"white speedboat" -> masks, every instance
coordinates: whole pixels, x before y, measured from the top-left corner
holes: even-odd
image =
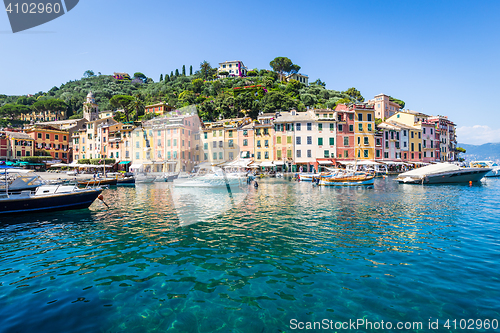
[[[311,181],[314,179],[312,178],[317,178],[321,176],[321,174],[311,173],[299,173],[298,175],[300,180],[303,181]]]
[[[500,175],[500,166],[496,163],[492,161],[475,161],[470,163],[470,167],[489,168],[493,169],[484,176],[487,177],[499,177]]]
[[[155,175],[141,174],[137,174],[133,177],[135,178],[135,182],[136,184],[141,183],[153,183],[157,177]]]
[[[491,168],[478,168],[474,167],[470,168],[462,168],[454,164],[446,163],[438,163],[409,171],[401,174],[396,179],[399,183],[420,184],[428,184],[451,183],[467,183],[480,181],[488,172],[492,170]]]
[[[215,187],[230,186],[239,185],[246,181],[246,176],[241,174],[233,173],[225,173],[221,168],[217,167],[213,167],[210,169],[202,169],[195,175],[187,179],[180,177],[174,180],[174,186],[179,187]]]

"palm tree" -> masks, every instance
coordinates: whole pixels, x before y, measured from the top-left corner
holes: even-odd
[[[204,80],[206,80],[207,77],[209,72],[212,68],[210,64],[205,60],[200,64],[200,68],[203,75]]]
[[[140,114],[141,116],[144,112],[144,104],[141,99],[140,99],[136,97],[133,101],[132,100],[131,106],[135,111],[135,117],[133,118],[137,119]]]

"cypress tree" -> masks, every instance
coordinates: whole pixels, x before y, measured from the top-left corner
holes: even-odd
[[[159,80],[160,82],[163,81],[163,74],[160,74],[160,79]]]
[[[173,78],[174,74],[173,75],[173,71],[171,71],[170,78]]]
[[[186,72],[185,65],[183,65],[182,70],[182,75],[185,76],[186,76]]]
[[[180,76],[179,75],[179,71],[180,70],[176,69],[175,74],[176,77]]]
[[[165,74],[165,82],[169,82],[170,81],[169,76],[168,74]]]
[[[190,69],[190,76],[194,75],[193,74],[193,68],[191,64]]]

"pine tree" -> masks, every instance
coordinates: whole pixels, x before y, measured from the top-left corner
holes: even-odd
[[[186,72],[185,65],[183,65],[182,70],[182,75],[185,76],[186,76]]]
[[[191,64],[190,69],[190,76],[194,75],[193,74],[193,68]]]
[[[159,80],[160,82],[163,81],[163,74],[160,74],[160,79]]]
[[[180,76],[179,75],[179,71],[180,70],[176,69],[175,74],[176,77]]]

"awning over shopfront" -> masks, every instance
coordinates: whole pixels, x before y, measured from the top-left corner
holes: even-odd
[[[130,168],[133,169],[140,169],[142,166],[142,164],[132,164]]]
[[[85,164],[72,164],[67,166],[69,166],[69,167],[86,168],[103,168],[103,165]],[[110,165],[105,165],[105,168],[111,168],[114,166]]]
[[[379,165],[382,163],[374,162],[376,161],[364,160],[360,160],[358,161],[339,161],[340,164],[347,165]]]
[[[388,165],[410,165],[406,163],[401,161],[382,161],[380,162]]]
[[[255,163],[251,163],[248,167],[249,168],[258,168],[260,165],[260,163],[254,162]]]
[[[131,163],[131,161],[122,161],[118,163],[118,164],[122,165]]]
[[[274,161],[274,165],[279,166],[283,166],[285,163],[282,161]]]
[[[320,160],[317,162],[321,165],[332,165],[333,163],[332,161],[324,160]]]
[[[261,163],[260,166],[263,167],[272,167],[276,165],[272,163],[274,162],[267,161],[265,161]]]
[[[223,164],[222,167],[227,168],[232,168],[230,167],[239,168],[247,168],[250,163],[251,165],[252,161],[253,160],[247,159],[240,159],[238,160],[237,160],[229,162]]]

